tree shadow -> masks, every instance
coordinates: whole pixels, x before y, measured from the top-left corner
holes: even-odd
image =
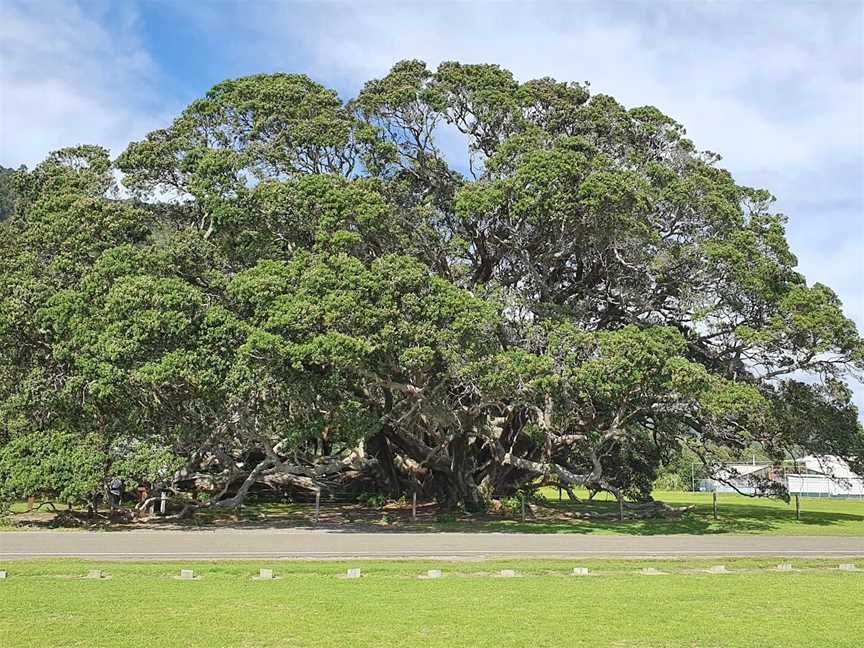
[[[159,518],[130,522],[101,520],[96,524],[78,527],[109,532],[120,532],[137,529],[193,530],[210,531],[217,529],[315,529],[335,533],[451,533],[609,534],[638,536],[667,535],[771,534],[786,531],[794,535],[793,527],[800,527],[802,535],[813,535],[808,529],[839,527],[848,534],[849,523],[861,523],[860,535],[864,536],[864,505],[860,514],[802,509],[801,521],[796,521],[794,510],[772,506],[725,502],[720,505],[718,520],[714,519],[711,504],[697,503],[677,517],[617,520],[617,503],[613,501],[590,501],[574,502],[566,500],[558,502],[542,501],[526,507],[526,520],[522,522],[520,512],[504,511],[476,513],[447,511],[432,503],[419,504],[414,518],[410,504],[392,503],[378,509],[355,503],[323,503],[317,515],[313,503],[253,503],[239,510],[199,513],[187,520],[164,520]],[[45,513],[22,524],[25,528],[44,529],[58,528],[57,520]]]

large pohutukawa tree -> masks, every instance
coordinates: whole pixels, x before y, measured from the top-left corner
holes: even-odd
[[[174,488],[208,492],[207,506],[235,506],[259,487],[336,492],[377,490],[394,497],[413,492],[453,506],[476,507],[546,480],[646,501],[658,470],[688,447],[711,469],[718,460],[756,447],[777,460],[808,452],[841,456],[864,470],[864,436],[845,381],[864,370],[864,344],[833,291],[800,276],[769,193],[737,185],[713,153],[698,151],[679,124],[652,107],[629,109],[583,86],[547,78],[520,83],[499,66],[444,63],[434,72],[418,61],[404,61],[348,102],[302,75],[262,75],[222,82],[167,126],[130,145],[115,164],[129,195],[112,191],[116,171],[100,148],[84,147],[58,152],[32,172],[15,173],[13,214],[0,225],[0,421],[0,499],[42,493],[70,499],[97,490],[99,480],[123,470],[132,479],[162,479]],[[52,464],[81,478],[61,490]]]

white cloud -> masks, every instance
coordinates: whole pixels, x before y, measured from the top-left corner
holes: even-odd
[[[23,163],[32,166],[42,160],[48,152],[61,147],[86,143],[99,144],[110,148],[115,155],[134,137],[140,137],[156,124],[154,113],[164,111],[148,106],[150,93],[156,82],[156,69],[151,58],[136,39],[136,15],[129,6],[119,7],[119,14],[106,15],[110,6],[88,3],[86,14],[79,5],[68,3],[18,3],[13,1],[0,3],[0,22],[3,26],[3,37],[0,41],[0,164],[15,166]]]

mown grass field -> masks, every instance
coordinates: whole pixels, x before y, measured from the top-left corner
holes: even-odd
[[[420,504],[417,522],[412,521],[409,503],[392,503],[380,508],[322,500],[319,527],[373,530],[379,528],[409,528],[413,530],[452,531],[556,533],[635,535],[682,534],[813,535],[864,536],[864,499],[801,499],[801,521],[795,519],[794,501],[789,503],[776,499],[752,498],[735,494],[719,494],[718,499],[718,519],[714,520],[711,494],[670,491],[655,491],[654,498],[676,507],[689,506],[695,507],[678,518],[619,521],[615,519],[579,519],[586,513],[614,513],[618,504],[607,495],[599,494],[595,500],[587,503],[587,492],[576,492],[584,501],[572,503],[565,493],[559,502],[557,489],[545,488],[539,493],[543,498],[530,504],[526,521],[522,522],[519,507],[509,511],[494,511],[481,515],[445,512],[430,504]],[[179,526],[225,525],[312,526],[314,518],[314,504],[269,502],[247,504],[236,516],[234,511],[223,511],[219,515],[198,514],[195,519],[180,522]],[[24,518],[25,503],[16,503],[13,509],[17,514],[0,521],[0,529],[28,529],[15,518]],[[140,524],[113,524],[102,527],[111,529],[134,528]],[[53,516],[43,508],[42,518],[46,520]],[[44,520],[29,528],[46,528]],[[153,519],[148,525],[160,526],[159,519]]]
[[[772,572],[776,561],[743,559],[723,561],[732,574],[713,575],[702,572],[712,561],[654,561],[406,562],[255,562],[193,563],[200,580],[175,581],[180,563],[92,563],[72,560],[5,563],[10,576],[0,583],[0,644],[5,648],[182,646],[187,647],[380,647],[385,646],[464,647],[583,646],[669,647],[860,646],[864,631],[864,572],[839,572],[836,561],[794,561],[796,572]],[[261,566],[274,567],[278,580],[262,583],[251,578]],[[358,581],[339,578],[349,566],[361,566],[364,574]],[[111,577],[97,582],[81,577],[93,568],[102,568]],[[444,569],[443,578],[423,581],[416,576],[430,568]],[[574,565],[591,567],[592,576],[567,576]],[[649,565],[669,574],[660,576],[641,575],[638,568]],[[502,568],[517,569],[518,578],[503,578],[492,575]]]
[[[621,534],[632,535],[685,534],[826,535],[864,536],[864,500],[856,499],[801,498],[801,519],[796,521],[794,499],[788,503],[777,499],[748,497],[736,494],[718,494],[718,519],[714,520],[711,494],[674,491],[655,491],[653,497],[674,507],[693,506],[693,510],[676,519],[660,519],[625,521],[579,521],[567,523],[567,513],[588,511],[609,512],[617,510],[617,503],[606,494],[598,495],[594,502],[571,503],[565,494],[559,503],[557,489],[548,488],[541,491],[548,502],[548,507],[564,516],[563,520],[548,519],[543,515],[533,523],[522,524],[521,520],[503,521],[493,525],[494,530],[517,529],[521,531],[533,526],[535,532],[554,532]],[[576,491],[578,495],[587,499],[587,493]]]

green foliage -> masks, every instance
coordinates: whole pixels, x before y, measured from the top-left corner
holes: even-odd
[[[13,213],[17,199],[17,189],[15,185],[15,170],[0,166],[0,221],[8,217]],[[20,170],[25,170],[23,166]]]
[[[0,502],[45,494],[64,502],[80,500],[101,489],[105,477],[106,455],[101,439],[93,435],[80,436],[74,433],[50,430],[38,431],[16,436],[0,448]]]
[[[357,501],[371,508],[382,508],[387,504],[387,499],[384,495],[371,493],[359,493],[356,498]]]
[[[864,438],[845,380],[864,368],[864,342],[833,291],[800,276],[769,192],[738,185],[713,153],[698,151],[679,124],[651,105],[630,109],[581,85],[544,78],[521,83],[499,66],[403,61],[348,102],[303,75],[269,74],[224,81],[187,107],[170,126],[133,143],[113,164],[104,149],[86,145],[53,153],[32,171],[0,172],[0,177],[0,393],[0,498],[40,491],[82,498],[113,470],[136,480],[161,478],[238,503],[255,481],[257,487],[376,489],[394,498],[413,489],[451,505],[481,508],[488,498],[507,498],[539,478],[568,479],[646,500],[658,475],[675,475],[682,456],[697,457],[706,471],[723,458],[758,444],[771,460],[802,451],[835,454],[860,465]],[[467,141],[467,158],[452,168],[436,142],[443,128],[456,128]],[[134,199],[116,190],[117,170]]]
[[[170,448],[163,445],[159,439],[142,439],[133,438],[125,439],[121,438],[116,441],[110,452],[113,459],[111,466],[111,474],[123,477],[127,483],[127,487],[135,486],[146,481],[152,484],[167,480],[184,465],[185,459],[171,452]]]
[[[654,485],[654,490],[677,491],[691,491],[698,489],[700,480],[710,477],[708,473],[697,455],[685,447],[681,451],[670,458],[660,469]]]

